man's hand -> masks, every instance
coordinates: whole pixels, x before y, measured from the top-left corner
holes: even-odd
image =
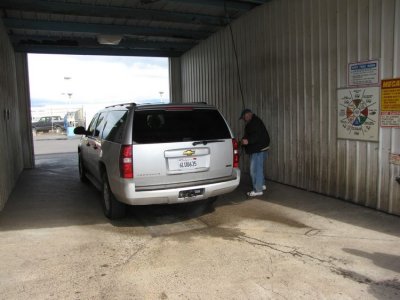
[[[248,145],[248,140],[246,139],[242,139],[242,142],[241,140],[242,145]]]

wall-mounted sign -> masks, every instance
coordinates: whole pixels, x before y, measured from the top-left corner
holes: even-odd
[[[379,85],[379,60],[369,60],[371,61],[357,62],[353,63],[349,63],[348,68],[348,86],[358,86]]]
[[[337,95],[338,99],[338,139],[345,139],[369,141],[378,141],[379,137],[379,106],[380,86],[374,87],[366,87],[352,88],[338,89]]]
[[[400,128],[400,78],[395,79],[382,80],[381,87],[381,127],[385,127]]]
[[[390,153],[389,156],[389,160],[390,164],[400,165],[400,154]]]

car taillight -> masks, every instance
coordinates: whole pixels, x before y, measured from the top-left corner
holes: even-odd
[[[132,145],[122,145],[120,153],[120,174],[121,178],[130,179],[130,178],[134,178],[133,165]]]
[[[238,147],[239,149],[238,143],[236,139],[232,139],[233,151],[233,168],[239,168],[239,152]]]

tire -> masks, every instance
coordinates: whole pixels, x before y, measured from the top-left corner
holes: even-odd
[[[62,128],[58,127],[56,127],[55,131],[57,134],[61,134],[62,132]]]
[[[32,134],[34,137],[37,136],[37,132],[36,128],[33,128],[32,130]]]
[[[86,172],[85,167],[83,163],[83,161],[80,155],[79,156],[78,161],[79,177],[81,182],[86,183],[88,182],[88,178],[86,176]]]
[[[206,213],[210,213],[214,211],[215,210],[214,205],[218,198],[218,196],[214,196],[216,197],[213,197],[206,199],[204,204],[203,205],[203,212]]]
[[[115,197],[112,192],[108,181],[108,177],[106,173],[104,173],[103,176],[103,183],[102,200],[103,210],[106,217],[112,220],[121,218],[125,216],[126,210],[126,206],[125,204],[118,201]]]
[[[211,209],[213,207],[215,202],[217,201],[218,197],[219,196],[213,196],[215,197],[208,198],[206,201],[207,207],[208,205]]]

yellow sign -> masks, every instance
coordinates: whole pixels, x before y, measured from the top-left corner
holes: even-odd
[[[390,80],[382,80],[382,88],[392,88],[399,87],[400,89],[400,79],[392,79]]]
[[[393,127],[400,128],[400,78],[393,79],[382,80],[381,87],[381,127]]]
[[[381,91],[381,111],[400,111],[400,79],[395,79],[391,80],[382,80]]]

